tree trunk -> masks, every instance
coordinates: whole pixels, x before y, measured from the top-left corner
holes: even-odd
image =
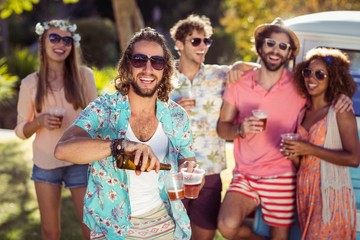
[[[8,24],[8,20],[6,19],[0,19],[0,42],[2,46],[2,48],[0,52],[0,57],[4,56],[8,56],[10,51],[9,48],[9,39]]]
[[[118,33],[119,45],[122,52],[124,52],[128,44],[134,33],[138,31],[144,27],[144,22],[140,11],[135,0],[112,0],[112,4],[115,18],[117,31]]]

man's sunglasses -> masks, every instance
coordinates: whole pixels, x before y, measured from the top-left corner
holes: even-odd
[[[265,39],[265,43],[266,43],[268,47],[272,48],[276,46],[277,44],[281,50],[285,51],[289,48],[290,48],[291,45],[287,43],[281,42],[277,42],[276,40],[268,38]]]
[[[210,47],[213,41],[212,39],[208,38],[193,38],[189,40],[191,42],[192,46],[196,47],[200,45],[201,43],[202,40],[206,46],[209,47]]]
[[[324,80],[327,76],[325,72],[321,70],[317,70],[313,72],[311,69],[306,68],[302,70],[302,76],[305,78],[310,78],[311,76],[315,76],[317,80],[321,81]]]
[[[131,65],[136,68],[141,68],[147,65],[148,60],[150,60],[151,65],[154,69],[159,70],[163,70],[165,66],[166,62],[164,57],[158,56],[153,56],[149,57],[143,54],[135,54],[131,55],[128,55]]]
[[[62,39],[63,45],[68,47],[72,45],[73,39],[71,36],[66,36],[62,37],[59,35],[55,33],[51,33],[50,35],[49,33],[49,39],[51,43],[55,44],[59,43]]]

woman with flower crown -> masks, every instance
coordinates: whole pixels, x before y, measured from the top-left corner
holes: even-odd
[[[353,111],[335,112],[331,104],[341,93],[351,98],[356,90],[356,84],[350,73],[350,62],[346,54],[337,49],[321,48],[315,48],[307,52],[305,61],[297,65],[294,74],[294,79],[299,93],[308,99],[308,105],[299,113],[297,132],[301,140],[283,142],[282,153],[298,166],[296,196],[299,225],[302,232],[302,239],[341,239],[354,240],[356,236],[356,205],[349,171],[349,167],[358,167],[360,162],[360,148],[356,120]]]
[[[66,128],[71,125],[88,103],[97,97],[94,75],[90,68],[80,65],[80,36],[76,32],[76,25],[64,20],[53,20],[48,22],[38,23],[35,30],[39,37],[39,51],[40,69],[24,78],[21,83],[17,109],[18,113],[17,125],[15,129],[16,135],[23,139],[29,138],[35,134],[33,145],[33,169],[31,178],[34,182],[39,206],[41,222],[41,239],[60,239],[61,228],[60,223],[60,213],[62,185],[70,190],[78,219],[82,220],[83,210],[83,200],[86,189],[88,165],[73,164],[59,160],[54,157],[54,148]],[[89,239],[89,231],[85,224],[82,224],[82,232],[85,239]]]

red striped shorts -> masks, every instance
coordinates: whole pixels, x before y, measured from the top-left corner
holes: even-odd
[[[294,221],[295,207],[296,177],[295,173],[289,173],[273,177],[250,177],[237,173],[233,177],[232,181],[227,191],[240,193],[254,200],[258,206],[260,203],[264,221],[269,225],[276,227],[287,227],[292,225]]]

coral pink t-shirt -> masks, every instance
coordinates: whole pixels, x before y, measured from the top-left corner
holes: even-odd
[[[236,164],[234,171],[249,176],[253,176],[268,177],[296,171],[291,161],[287,160],[280,152],[281,133],[295,132],[297,124],[297,118],[300,110],[305,104],[305,99],[299,96],[294,85],[292,72],[285,70],[280,78],[269,91],[265,89],[253,79],[257,70],[252,70],[247,72],[243,75],[242,79],[233,84],[228,85],[224,94],[224,100],[237,108],[239,112],[235,123],[241,123],[245,117],[251,116],[253,109],[264,109],[268,114],[266,130],[257,134],[247,134],[244,139],[239,137],[234,140],[234,153]]]

